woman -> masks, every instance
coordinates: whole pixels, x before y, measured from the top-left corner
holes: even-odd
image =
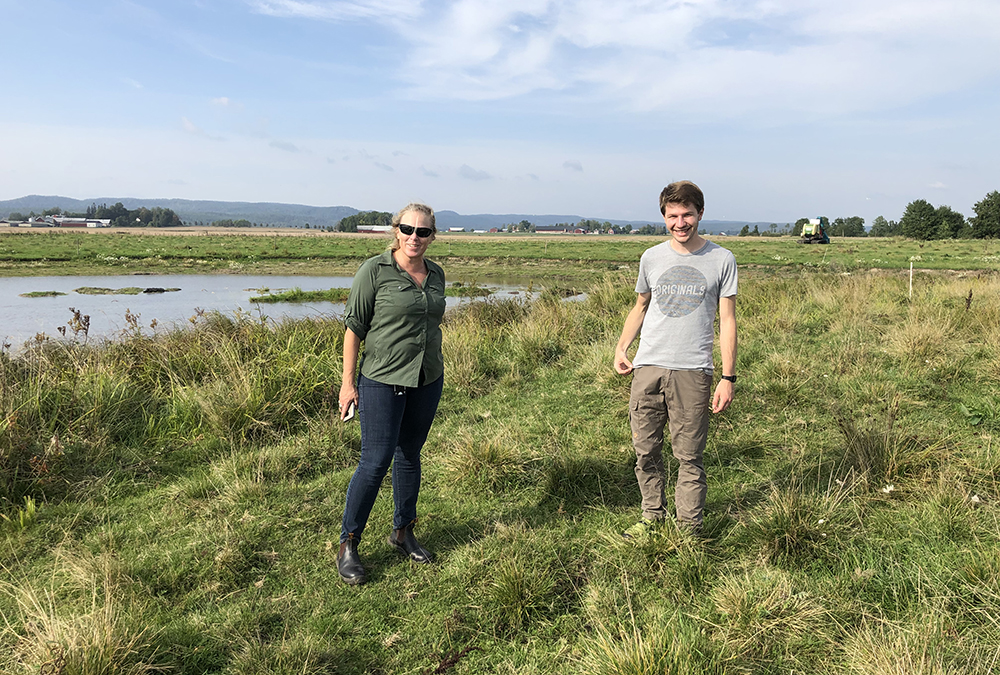
[[[349,585],[365,583],[365,570],[356,551],[383,479],[391,463],[394,505],[394,528],[387,541],[417,563],[430,563],[432,556],[413,536],[421,474],[420,453],[431,426],[442,393],[443,371],[442,339],[440,324],[445,308],[445,277],[441,267],[423,257],[436,232],[434,211],[426,205],[411,203],[393,217],[390,249],[364,262],[355,276],[345,312],[343,381],[339,397],[341,419],[348,418],[355,405],[361,420],[361,459],[348,487],[337,560],[339,576]],[[361,341],[366,346],[359,379],[354,384]]]

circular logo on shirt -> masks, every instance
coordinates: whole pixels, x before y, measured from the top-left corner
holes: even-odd
[[[705,276],[697,269],[690,266],[683,265],[671,267],[661,276],[652,290],[653,297],[659,309],[667,318],[678,318],[688,315],[702,304],[707,288],[707,282]]]

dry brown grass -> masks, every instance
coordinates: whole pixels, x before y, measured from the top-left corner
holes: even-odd
[[[142,623],[142,604],[131,592],[132,582],[124,573],[116,557],[107,552],[94,555],[84,551],[73,551],[64,548],[57,552],[50,585],[41,589],[25,584],[0,583],[0,591],[14,599],[19,616],[7,617],[0,629],[15,644],[8,658],[0,660],[10,673],[20,672],[26,675],[45,671],[45,664],[54,669],[62,658],[66,675],[142,675],[165,671],[153,643],[156,632]],[[86,609],[65,610],[67,596],[81,599]]]

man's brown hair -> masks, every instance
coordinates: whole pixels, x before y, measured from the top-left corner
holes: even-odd
[[[660,207],[661,215],[665,215],[665,211],[668,204],[675,203],[688,204],[693,205],[700,215],[704,210],[704,196],[702,191],[697,185],[690,181],[677,181],[666,186],[661,193],[660,198]]]

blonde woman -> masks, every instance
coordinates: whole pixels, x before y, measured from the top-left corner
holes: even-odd
[[[345,312],[343,382],[338,400],[342,419],[356,406],[360,420],[362,445],[359,463],[348,486],[337,561],[340,578],[350,585],[365,583],[366,575],[357,550],[381,484],[391,464],[395,510],[389,544],[418,563],[430,563],[432,556],[413,535],[421,476],[420,452],[429,432],[441,396],[443,379],[442,335],[440,325],[445,309],[445,277],[442,268],[423,256],[436,234],[434,210],[423,204],[410,203],[394,216],[390,249],[364,262],[355,276]],[[366,349],[358,377],[357,363],[362,341]]]

